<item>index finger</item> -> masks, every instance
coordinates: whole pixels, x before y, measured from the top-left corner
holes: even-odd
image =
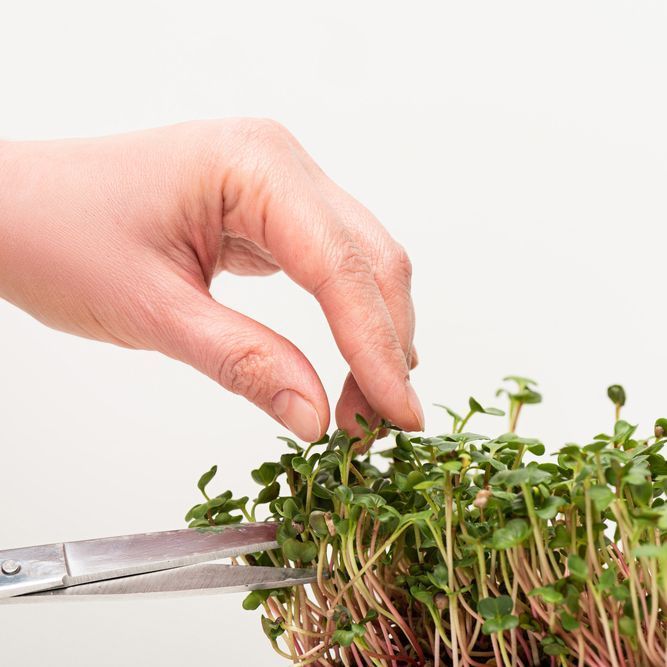
[[[409,381],[409,368],[393,322],[375,279],[369,259],[354,241],[334,211],[307,179],[299,179],[298,183],[290,183],[290,197],[275,196],[267,203],[264,232],[267,246],[284,271],[293,279],[316,297],[327,319],[337,345],[350,367],[356,381],[372,408],[379,414],[405,430],[422,430],[423,416],[419,401]]]

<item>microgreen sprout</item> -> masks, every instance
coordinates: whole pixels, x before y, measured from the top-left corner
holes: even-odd
[[[612,434],[601,433],[582,445],[569,443],[555,452],[553,461],[534,460],[546,451],[540,440],[516,434],[522,407],[542,401],[533,380],[511,375],[512,388],[498,391],[509,399],[508,431],[492,439],[465,429],[477,413],[501,417],[503,412],[470,398],[467,411],[446,410],[452,420],[451,432],[429,437],[413,437],[384,422],[372,430],[360,419],[365,435],[359,440],[339,431],[305,447],[286,437],[288,452],[252,471],[252,479],[261,487],[254,500],[235,498],[229,490],[212,497],[207,491],[218,469],[214,467],[202,476],[198,485],[203,498],[185,517],[193,528],[259,520],[278,521],[278,550],[250,555],[247,564],[314,567],[318,578],[310,587],[252,592],[243,601],[244,609],[262,609],[262,630],[279,654],[296,665],[395,667],[415,665],[469,667],[483,666],[635,667],[667,665],[667,463],[661,452],[667,436],[667,419],[657,419],[652,436],[637,437],[637,427],[619,418],[626,399],[624,388],[614,384],[607,392],[615,408]],[[370,446],[382,429],[391,429],[391,444]]]

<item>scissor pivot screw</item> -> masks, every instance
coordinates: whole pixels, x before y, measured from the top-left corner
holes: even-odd
[[[9,576],[18,574],[21,569],[21,562],[11,559],[2,562],[0,566],[2,573]]]

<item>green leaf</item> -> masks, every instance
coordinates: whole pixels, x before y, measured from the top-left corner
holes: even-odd
[[[488,436],[470,432],[464,432],[462,433],[451,434],[447,436],[447,439],[442,441],[442,444],[437,445],[441,451],[451,451],[447,440],[453,441],[455,443],[466,444],[471,442],[491,440]]]
[[[487,635],[511,630],[517,627],[519,623],[519,617],[511,615],[507,615],[505,616],[492,618],[485,621],[482,627],[482,632]]]
[[[332,470],[338,468],[342,461],[341,457],[339,452],[331,451],[329,452],[324,452],[320,458],[319,463],[319,469],[323,471],[324,470]]]
[[[334,493],[337,498],[343,503],[348,504],[352,502],[354,495],[352,491],[348,486],[341,484],[335,488]]]
[[[511,488],[523,485],[532,486],[547,482],[551,479],[551,474],[530,464],[528,467],[515,470],[504,470],[497,473],[492,477],[490,481],[492,485],[499,485]]]
[[[604,485],[597,485],[589,487],[588,494],[598,511],[604,511],[611,503],[615,498],[614,494],[608,486]]]
[[[512,548],[518,546],[528,538],[531,532],[531,528],[527,522],[521,519],[512,519],[502,528],[496,529],[493,534],[492,541],[493,548],[497,550],[502,550]]]
[[[542,647],[546,655],[553,656],[567,655],[569,652],[566,646],[561,639],[552,635],[546,635],[541,641]]]
[[[425,480],[425,476],[421,471],[413,470],[407,476],[397,472],[395,475],[395,483],[399,490],[403,492],[407,492],[413,490],[415,486]]]
[[[442,487],[442,479],[429,479],[414,485],[413,490],[418,491],[422,491],[431,489],[435,487]]]
[[[535,438],[524,438],[510,432],[502,435],[495,439],[495,443],[501,443],[514,450],[518,450],[524,448],[536,455],[540,456],[544,454],[545,450],[544,444]]]
[[[433,607],[434,604],[433,593],[427,590],[422,589],[416,586],[410,587],[410,595],[421,603],[428,607]]]
[[[576,555],[573,554],[568,557],[568,569],[572,577],[577,580],[584,582],[588,579],[589,573],[587,564],[583,559]]]
[[[571,632],[578,629],[580,625],[579,621],[573,616],[567,612],[561,612],[560,617],[561,624],[564,630]]]
[[[286,443],[289,448],[295,450],[298,454],[304,451],[302,447],[300,446],[291,438],[283,436],[279,436],[276,438]]]
[[[497,408],[492,407],[484,408],[477,400],[470,396],[469,401],[469,407],[471,412],[476,413],[481,413],[494,416],[504,416],[505,412]]]
[[[277,481],[272,483],[261,490],[257,496],[256,503],[259,504],[263,504],[268,503],[274,500],[279,496],[280,492],[280,485]]]
[[[208,497],[205,491],[206,487],[214,477],[217,472],[217,465],[215,465],[210,468],[210,470],[203,474],[200,478],[197,485],[201,493],[208,499]]]
[[[624,388],[619,384],[609,386],[607,390],[607,394],[611,401],[616,405],[620,406],[624,406],[626,401],[626,394]]]
[[[361,506],[368,510],[374,510],[378,509],[386,504],[385,498],[373,493],[363,493],[365,494],[353,495],[352,504]]]
[[[190,520],[194,518],[194,513],[200,506],[200,504],[197,504],[190,508],[190,509],[185,516],[184,519],[185,522],[189,522]]]
[[[325,537],[330,536],[325,513],[321,511],[312,511],[308,520],[309,526],[316,535],[320,537]]]
[[[664,560],[667,560],[667,543],[660,546],[653,544],[645,544],[637,546],[633,551],[633,555],[637,558],[641,557],[656,558]]]
[[[207,503],[203,503],[191,509],[192,510],[188,513],[192,516],[190,517],[196,519],[201,519],[205,517],[208,512],[209,508],[208,501]]]
[[[413,452],[413,446],[409,438],[406,434],[402,432],[398,432],[395,439],[396,444],[397,448],[402,450],[406,452]]]
[[[443,590],[447,590],[449,586],[447,569],[443,564],[438,564],[431,573],[428,574],[428,578],[433,585]]]
[[[479,600],[477,607],[478,612],[486,619],[490,619],[496,617],[504,616],[511,613],[514,605],[513,604],[512,598],[506,595],[502,595],[497,597],[489,597]]]
[[[559,512],[560,508],[567,504],[567,501],[563,498],[559,496],[549,496],[541,507],[536,509],[536,515],[545,520],[549,520],[555,518]]]
[[[518,626],[519,622],[519,618],[510,614],[513,608],[513,600],[508,596],[502,595],[494,598],[489,597],[479,600],[477,607],[478,611],[485,620],[482,629],[484,634],[490,634],[510,630]]]
[[[289,538],[283,542],[282,547],[283,555],[288,559],[294,561],[300,561],[304,563],[309,563],[317,558],[318,550],[314,542],[310,541],[306,541],[304,542],[296,538]]]
[[[375,609],[369,609],[369,610],[364,617],[360,620],[360,624],[365,624],[378,618],[379,614],[378,613]]]
[[[503,382],[515,382],[520,388],[527,387],[531,385],[536,386],[537,382],[534,380],[523,376],[513,375],[509,375],[503,378]]]
[[[224,509],[231,510],[235,509],[238,510],[244,509],[247,504],[249,499],[247,496],[243,496],[235,499],[230,499],[226,505]]]
[[[248,610],[254,610],[258,608],[264,601],[266,597],[259,591],[252,591],[245,597],[242,603],[243,609]]]
[[[437,403],[433,404],[437,407],[443,408],[456,422],[461,422],[463,418],[457,413],[445,405]]]
[[[350,446],[350,438],[344,430],[340,429],[336,429],[331,436],[327,447],[327,451],[334,451],[339,450],[344,453],[348,451]]]
[[[622,616],[618,621],[620,634],[630,637],[636,637],[636,626],[635,622],[633,618],[629,616]]]
[[[262,615],[261,620],[263,630],[265,634],[270,640],[271,642],[275,642],[278,637],[283,634],[285,630],[282,626],[282,621],[271,621],[267,616]]]
[[[650,471],[644,462],[636,463],[633,462],[628,469],[624,469],[623,476],[623,482],[627,484],[639,486],[645,484],[650,477]]]
[[[476,413],[483,413],[484,409],[480,403],[475,399],[471,396],[469,399],[469,408],[471,412]]]
[[[362,624],[352,623],[350,630],[344,629],[335,630],[332,636],[332,642],[342,647],[349,647],[354,642],[355,638],[363,636],[365,632],[365,628]]]
[[[297,456],[293,458],[291,463],[292,467],[296,472],[305,477],[308,477],[312,474],[313,470],[312,466],[306,459],[301,456]]]
[[[630,439],[636,430],[638,425],[632,425],[623,420],[620,420],[615,423],[613,441],[617,445],[624,446]]]
[[[603,591],[612,589],[616,583],[616,573],[614,569],[609,568],[602,571],[601,575],[600,575],[598,584],[598,588]]]
[[[355,420],[357,423],[363,430],[368,435],[371,431],[370,427],[367,421],[362,415],[357,413],[356,415],[355,413]]]
[[[293,498],[290,497],[285,499],[281,506],[278,508],[281,515],[287,519],[292,519],[301,511],[299,507]],[[280,501],[276,504],[279,505]]]
[[[255,482],[263,486],[267,486],[273,483],[277,477],[283,470],[283,468],[281,464],[273,462],[264,462],[256,469],[251,471],[251,476]]]
[[[327,500],[331,500],[334,496],[333,492],[318,483],[314,482],[312,486],[312,491],[314,496],[321,499]]]
[[[541,394],[529,388],[527,388],[510,395],[511,399],[518,402],[526,404],[537,404],[541,403],[542,399]]]
[[[610,593],[613,598],[620,602],[626,602],[630,597],[630,593],[628,588],[627,581],[619,585],[612,587]]]
[[[546,602],[552,604],[557,604],[563,601],[563,595],[552,586],[536,587],[528,594],[532,596],[537,596]]]
[[[348,535],[352,526],[349,519],[342,519],[339,517],[335,516],[333,520],[335,528],[337,535]]]
[[[554,536],[549,543],[549,548],[554,549],[566,547],[569,545],[571,540],[569,532],[565,525],[559,524],[555,526],[554,532]]]

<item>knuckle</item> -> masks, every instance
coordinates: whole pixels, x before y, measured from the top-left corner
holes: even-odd
[[[282,124],[275,120],[271,118],[263,117],[264,118],[255,119],[255,124],[258,129],[267,134],[272,134],[283,135],[287,134],[287,130]]]
[[[234,393],[242,395],[255,402],[261,397],[269,383],[270,374],[269,361],[271,357],[271,353],[266,346],[259,344],[254,344],[250,346],[234,346],[224,355],[220,364],[217,376],[221,384]]]
[[[371,274],[369,261],[358,246],[350,240],[346,240],[332,251],[333,258],[329,264],[329,268],[314,290],[314,295],[317,297],[328,290],[331,286],[341,282],[349,283],[353,282],[364,284],[369,281]]]
[[[242,130],[246,137],[250,142],[274,149],[286,147],[289,142],[290,134],[285,127],[276,121],[268,118],[261,118],[259,119],[245,119],[242,123]]]
[[[398,344],[395,339],[384,335],[378,335],[378,331],[370,326],[363,324],[359,326],[357,342],[357,346],[352,350],[349,356],[350,365],[354,367],[363,360],[371,358],[389,360],[400,364],[400,357],[397,353]]]
[[[411,280],[413,270],[412,263],[406,251],[402,246],[397,244],[390,252],[386,261],[386,267],[389,273],[396,277],[403,282],[409,284]]]
[[[259,165],[270,164],[277,159],[284,159],[289,152],[293,138],[286,128],[276,121],[266,118],[234,118],[199,122],[202,129],[202,142],[205,158],[217,165],[221,156],[225,156],[225,163],[236,169],[256,169]]]
[[[367,258],[356,244],[350,241],[346,241],[338,249],[335,264],[335,271],[350,275],[354,275],[362,273],[368,273],[369,269],[369,263]]]

